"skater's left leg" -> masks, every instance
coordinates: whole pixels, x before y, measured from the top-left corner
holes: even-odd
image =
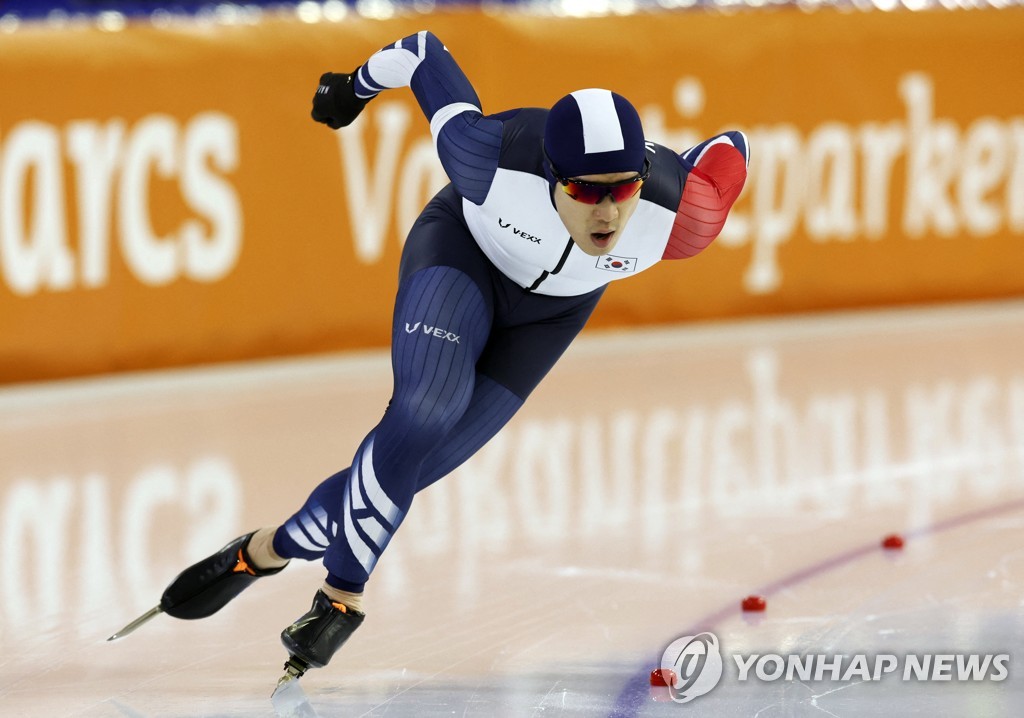
[[[477,364],[477,388],[470,408],[453,430],[425,461],[419,479],[418,490],[422,490],[453,471],[477,452],[506,424],[550,371],[585,325],[604,292],[604,288],[576,297],[550,297],[531,295],[518,303],[507,324],[501,325],[500,315]]]

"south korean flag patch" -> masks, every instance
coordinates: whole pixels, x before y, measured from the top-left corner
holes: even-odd
[[[637,258],[616,256],[611,254],[599,257],[597,264],[597,268],[609,271],[627,273],[635,271],[637,262]]]

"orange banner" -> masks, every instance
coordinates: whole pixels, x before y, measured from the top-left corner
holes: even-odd
[[[1015,295],[1024,291],[1024,57],[1024,9],[998,11],[862,13],[775,11],[728,16],[695,12],[580,19],[461,12],[378,21],[350,17],[340,23],[269,20],[257,25],[131,25],[119,32],[24,27],[0,40],[0,382],[386,345],[402,237],[425,202],[445,181],[424,119],[408,89],[385,92],[352,127],[334,133],[309,119],[310,101],[321,71],[350,71],[379,47],[418,30],[430,29],[443,40],[475,85],[487,113],[518,106],[546,106],[579,87],[604,86],[628,96],[641,111],[648,137],[681,150],[727,127],[746,130],[753,151],[748,184],[718,242],[694,259],[669,262],[609,290],[590,325],[605,327],[791,311]]]

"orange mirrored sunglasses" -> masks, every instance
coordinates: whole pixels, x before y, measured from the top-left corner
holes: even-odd
[[[618,182],[610,183],[593,183],[562,177],[553,172],[556,180],[567,195],[577,201],[592,205],[600,203],[606,196],[610,196],[617,204],[634,197],[641,189],[643,184],[648,178],[650,174],[650,161],[645,158],[642,172],[639,176]]]

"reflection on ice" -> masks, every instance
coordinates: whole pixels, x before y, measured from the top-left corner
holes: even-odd
[[[202,455],[180,468],[168,463],[144,467],[114,494],[110,479],[92,471],[81,477],[59,476],[48,479],[18,477],[4,486],[0,506],[0,595],[3,607],[3,634],[14,640],[74,626],[82,637],[96,632],[92,621],[100,614],[125,616],[143,610],[158,600],[167,580],[166,569],[160,576],[154,571],[170,562],[185,567],[186,559],[223,541],[223,535],[241,522],[242,486],[228,458]],[[178,537],[187,539],[183,549]],[[172,534],[177,545],[167,539]]]
[[[282,679],[273,693],[271,703],[278,718],[318,718],[318,714],[312,706],[300,684],[300,679]]]

